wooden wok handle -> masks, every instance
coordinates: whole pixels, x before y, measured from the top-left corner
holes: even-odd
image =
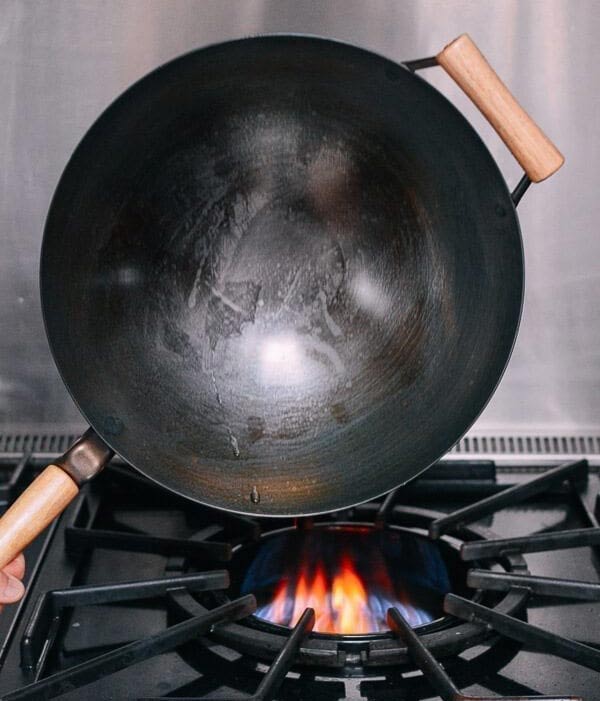
[[[0,569],[9,563],[47,527],[66,507],[78,493],[79,488],[75,481],[62,469],[55,465],[49,465],[44,470],[17,499],[0,519]]]
[[[489,64],[472,40],[467,34],[463,34],[445,47],[436,57],[438,62],[469,97],[488,120],[532,181],[539,182],[550,176],[560,168],[564,162],[563,156],[535,122],[519,104]]]
[[[9,563],[28,545],[63,511],[79,492],[80,485],[100,472],[112,457],[113,452],[96,434],[93,430],[89,429],[69,450],[52,464],[46,467],[41,473],[15,501],[0,519],[0,569]]]

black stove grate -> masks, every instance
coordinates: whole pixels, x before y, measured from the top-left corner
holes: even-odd
[[[396,608],[391,608],[388,613],[388,622],[391,628],[398,634],[408,647],[411,657],[418,666],[430,683],[432,687],[444,701],[498,701],[499,697],[506,701],[524,701],[538,699],[544,699],[548,701],[581,701],[580,697],[566,696],[505,696],[501,697],[495,696],[466,696],[462,694],[452,681],[441,665],[422,642],[419,636],[404,619]]]
[[[276,693],[294,663],[296,656],[305,637],[311,632],[315,622],[315,611],[308,607],[303,613],[291,631],[285,643],[261,681],[255,693],[248,697],[248,701],[270,701]],[[239,701],[239,696],[220,695],[216,697],[205,697],[204,701]]]
[[[376,669],[408,663],[407,650],[392,636],[384,633],[361,636],[336,636],[316,635],[308,636],[300,650],[297,663],[325,669],[335,675],[339,669],[343,675],[352,669]],[[222,627],[213,634],[217,641],[259,659],[270,661],[286,642],[287,628],[262,622],[254,625],[250,621],[243,625],[233,624]],[[436,655],[444,657],[457,654],[483,641],[490,636],[483,627],[469,623],[461,625],[446,618],[418,627],[425,643]],[[387,527],[400,529],[426,536],[428,526],[440,513],[404,505],[395,509]],[[183,590],[168,593],[177,614],[189,617],[202,613],[208,603],[199,601],[197,596]],[[377,520],[378,504],[374,502],[361,506],[353,516],[347,513],[335,515],[335,525],[369,525],[374,523],[382,527]],[[504,596],[493,598],[493,605],[502,612],[519,614],[524,608],[526,595],[509,591]],[[492,533],[483,527],[472,526],[463,530],[462,537],[467,540],[493,537]],[[505,566],[509,572],[527,572],[526,564],[522,557],[516,555],[507,559]],[[168,562],[168,572],[184,573],[185,562],[176,558],[175,562]],[[458,560],[460,541],[450,537],[443,540],[449,552],[455,551]],[[315,523],[311,518],[309,526],[304,522],[303,528],[327,526],[328,522]],[[475,599],[482,600],[481,593],[475,593]]]
[[[164,631],[116,649],[63,671],[59,672],[4,696],[2,701],[39,701],[52,698],[68,691],[85,686],[103,676],[112,674],[120,670],[173,650],[197,636],[209,633],[214,626],[220,623],[245,617],[255,610],[256,602],[252,594],[231,601],[201,615],[171,626]]]
[[[492,696],[463,696],[448,675],[448,669],[465,667],[465,661],[449,658],[442,667],[438,659],[457,652],[437,642],[462,625],[473,633],[473,643],[478,643],[493,631],[528,648],[563,657],[600,672],[600,652],[592,646],[551,633],[520,619],[523,604],[531,594],[594,601],[600,600],[599,583],[530,575],[521,554],[553,548],[600,545],[597,515],[588,511],[578,489],[589,473],[584,460],[564,464],[522,483],[506,487],[495,482],[495,471],[492,463],[451,464],[454,479],[439,465],[423,480],[391,494],[381,502],[371,502],[334,517],[337,522],[349,518],[368,520],[383,529],[400,518],[406,528],[419,528],[433,538],[461,538],[460,557],[479,566],[468,573],[467,584],[482,594],[473,600],[450,593],[445,600],[445,612],[455,618],[456,627],[431,631],[410,628],[396,609],[390,609],[387,619],[393,632],[361,650],[368,650],[368,660],[376,666],[393,664],[403,669],[410,658],[442,699],[488,701]],[[105,521],[97,492],[86,488],[68,514],[63,530],[67,553],[74,558],[98,548],[169,555],[165,577],[95,585],[83,585],[45,591],[37,600],[21,639],[21,663],[33,683],[3,696],[4,701],[52,698],[64,692],[84,687],[100,677],[179,647],[203,634],[230,643],[242,628],[256,639],[261,636],[254,628],[234,622],[253,613],[256,603],[251,595],[206,608],[199,604],[198,593],[228,588],[229,576],[226,571],[183,572],[191,561],[217,563],[229,561],[236,546],[257,540],[261,531],[258,521],[227,514],[199,530],[192,528],[190,537],[179,538],[146,534]],[[44,675],[50,649],[61,627],[64,610],[72,607],[140,600],[165,596],[187,617],[154,634],[113,649],[48,676]],[[467,524],[544,492],[575,499],[589,527],[498,539],[481,527]],[[242,697],[265,701],[276,695],[288,672],[309,661],[312,639],[322,664],[327,656],[322,639],[311,634],[315,614],[308,608],[293,630],[284,635],[279,632],[276,646],[271,645],[272,661],[253,692]],[[438,492],[441,484],[452,484],[451,492],[478,494],[482,499],[445,515],[405,505],[397,506],[397,501],[419,500],[425,482],[437,480]],[[24,456],[8,480],[0,485],[2,500],[10,501],[36,471],[29,458]],[[154,488],[125,467],[112,466],[107,479],[132,482],[135,489],[154,494]],[[340,660],[340,649],[352,650],[353,641],[343,640],[330,658]],[[522,701],[529,697],[520,693],[492,698]],[[570,696],[531,696],[556,701],[581,698]],[[492,563],[503,563],[503,573],[484,568]],[[399,681],[407,677],[391,673],[389,679]],[[169,498],[163,494],[158,498],[162,507]],[[200,698],[173,696],[151,698]],[[210,692],[201,698],[214,698]],[[497,598],[484,598],[490,593]]]
[[[167,594],[170,590],[184,588],[189,591],[201,591],[227,588],[230,583],[228,571],[216,571],[130,582],[121,582],[98,585],[84,585],[46,592],[40,596],[35,605],[29,623],[21,640],[21,665],[31,671],[34,677],[38,677],[45,664],[47,654],[57,634],[62,610],[69,607],[96,605],[146,599]]]

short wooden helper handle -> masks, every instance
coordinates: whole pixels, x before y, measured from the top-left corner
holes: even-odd
[[[49,465],[43,471],[17,499],[0,519],[0,569],[9,563],[47,527],[68,505],[78,493],[79,488],[75,481],[62,469],[55,465]]]
[[[463,34],[444,48],[436,57],[438,62],[469,97],[488,120],[533,182],[540,182],[558,170],[564,162],[563,156],[535,122],[519,104],[489,64],[472,40],[467,34]]]

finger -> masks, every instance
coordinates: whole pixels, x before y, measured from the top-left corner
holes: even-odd
[[[21,581],[15,577],[2,571],[0,574],[0,604],[13,603],[17,601],[23,596],[25,590]]]
[[[5,567],[3,569],[4,572],[13,576],[19,579],[23,579],[25,572],[25,559],[23,554],[21,553],[11,562]]]

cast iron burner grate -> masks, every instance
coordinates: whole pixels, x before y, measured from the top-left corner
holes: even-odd
[[[219,522],[194,531],[187,539],[130,532],[103,524],[99,499],[92,488],[83,491],[64,530],[67,552],[74,557],[98,548],[169,554],[164,577],[99,585],[82,585],[43,592],[33,609],[21,641],[21,662],[33,683],[3,696],[4,701],[50,698],[86,686],[101,677],[175,649],[186,655],[223,643],[240,652],[228,660],[214,656],[215,667],[233,668],[243,653],[269,661],[268,670],[244,673],[245,687],[242,696],[193,691],[193,696],[173,696],[152,698],[236,698],[271,699],[282,690],[283,680],[293,691],[284,698],[325,698],[319,691],[325,669],[339,699],[342,695],[340,681],[360,677],[362,694],[369,693],[369,676],[385,667],[388,683],[398,685],[388,698],[404,698],[406,687],[421,688],[424,697],[434,689],[444,700],[501,698],[523,701],[526,697],[516,683],[517,695],[466,697],[457,688],[476,677],[474,670],[501,668],[521,645],[570,660],[600,672],[600,651],[588,645],[553,634],[522,620],[529,594],[600,601],[600,584],[530,575],[522,553],[600,544],[600,530],[594,514],[588,512],[577,487],[588,477],[587,461],[581,460],[556,467],[526,482],[503,489],[485,478],[494,467],[488,463],[451,465],[453,489],[482,494],[483,498],[448,515],[396,503],[401,495],[404,503],[432,486],[426,483],[440,478],[441,464],[424,480],[389,494],[382,503],[369,502],[346,513],[328,517],[333,521],[370,523],[381,529],[395,527],[414,530],[457,550],[462,561],[476,564],[468,573],[467,583],[475,592],[472,599],[449,593],[444,600],[445,618],[413,630],[394,607],[388,611],[389,633],[364,636],[325,636],[311,633],[315,614],[308,608],[291,631],[280,626],[262,629],[251,621],[257,603],[251,594],[229,600],[223,592],[230,584],[229,573],[217,565],[230,560],[236,548],[261,538],[260,524],[255,520],[219,513]],[[72,607],[149,599],[165,595],[177,620],[164,630],[94,656],[57,673],[43,676],[50,649],[63,624],[61,615]],[[576,498],[588,517],[589,527],[500,539],[483,527],[468,524],[533,496],[550,492]],[[124,480],[164,504],[166,496],[126,468],[114,466],[106,478]],[[490,638],[489,648],[468,661],[456,655]],[[422,671],[422,677],[405,672],[410,662]],[[558,696],[530,697],[558,701],[580,697]],[[205,571],[192,571],[197,563],[215,563]],[[14,474],[22,475],[29,461],[25,457]],[[9,491],[20,475],[3,486]],[[322,675],[304,672],[314,666]],[[469,478],[459,479],[462,468]]]
[[[357,635],[313,634],[306,637],[298,653],[297,663],[327,670],[329,674],[349,675],[365,674],[367,670],[409,663],[406,647],[391,632]],[[244,623],[220,626],[212,635],[215,640],[234,649],[270,662],[284,645],[290,629],[251,616]],[[481,626],[467,622],[461,625],[446,616],[419,626],[419,632],[426,645],[440,658],[455,655],[489,638],[489,631]],[[344,521],[337,519],[331,523],[337,526],[369,524],[364,517],[375,516],[379,528],[394,528],[420,536],[426,534],[428,526],[441,514],[432,511],[407,506],[395,508],[385,524],[378,520],[377,503],[370,503],[353,510],[353,521],[347,513]],[[202,615],[217,603],[221,604],[228,600],[223,592],[216,595],[198,597],[191,591],[180,590],[168,593],[177,619]],[[483,590],[474,593],[475,601],[483,601],[504,613],[518,615],[523,609],[526,599],[524,592],[507,592],[501,597],[485,597]],[[493,534],[484,528],[475,526],[465,529],[463,536],[466,542],[476,539],[490,539]],[[526,564],[522,557],[516,555],[507,558],[506,572],[527,572]],[[462,541],[452,537],[444,537],[443,545],[458,558]],[[179,559],[169,562],[167,571],[183,576],[186,572],[186,562]],[[332,525],[323,519],[317,523],[303,522],[301,527],[312,529]],[[232,584],[236,581],[235,556],[229,569],[234,573]],[[196,663],[193,647],[187,658]]]

